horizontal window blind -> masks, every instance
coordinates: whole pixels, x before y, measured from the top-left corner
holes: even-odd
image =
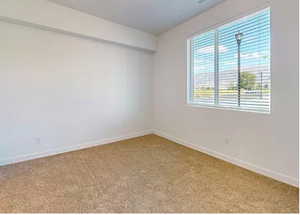
[[[214,76],[215,68],[215,32],[211,31],[203,34],[193,39],[191,43],[192,65],[192,86],[193,84],[192,91],[192,97],[195,102],[207,104],[214,104],[215,100],[215,90],[214,92],[215,80]]]
[[[270,42],[271,38],[270,31],[270,10],[266,9],[259,12],[220,27],[214,30],[195,37],[191,40],[191,85],[189,86],[191,90],[190,102],[193,103],[203,104],[268,113],[270,112],[271,84],[270,59],[271,59],[270,50]]]

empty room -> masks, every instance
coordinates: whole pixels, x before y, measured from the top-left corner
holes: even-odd
[[[0,213],[299,213],[299,0],[71,0],[1,0],[0,11]]]

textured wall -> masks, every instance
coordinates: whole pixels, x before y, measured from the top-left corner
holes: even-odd
[[[33,28],[0,22],[1,35],[0,46],[0,84],[1,88],[0,95],[1,102],[0,121],[0,161],[12,161],[21,157],[57,150],[79,145],[86,142],[118,137],[146,130],[151,128],[152,110],[152,85],[153,55],[145,52],[107,43],[96,42],[61,34],[38,30]]]

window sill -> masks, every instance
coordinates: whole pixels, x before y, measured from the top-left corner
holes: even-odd
[[[203,108],[219,110],[236,111],[242,112],[253,113],[261,114],[265,115],[269,115],[271,114],[270,110],[269,112],[265,111],[259,111],[248,109],[237,108],[231,107],[227,107],[215,105],[211,105],[198,103],[187,103],[186,106],[196,108]]]

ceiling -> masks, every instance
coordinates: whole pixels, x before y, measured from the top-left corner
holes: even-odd
[[[49,0],[61,5],[81,11],[107,20],[157,35],[166,31],[177,25],[182,23],[208,9],[225,0]]]

